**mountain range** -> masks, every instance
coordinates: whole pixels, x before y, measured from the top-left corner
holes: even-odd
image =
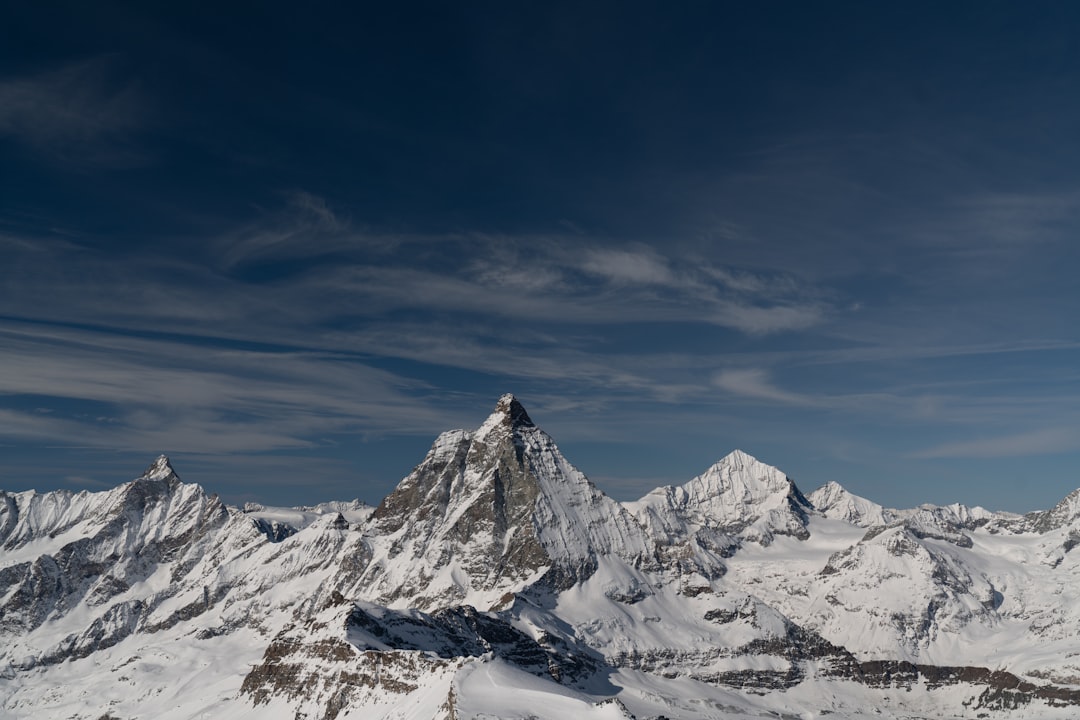
[[[636,502],[613,501],[571,464],[513,396],[505,395],[478,429],[440,434],[425,458],[376,508],[353,500],[297,508],[233,507],[180,478],[164,455],[133,481],[104,492],[0,492],[0,716],[97,720],[223,718],[464,720],[468,718],[636,719],[685,718],[1073,718],[1080,712],[1080,535],[1080,489],[1049,510],[1019,515],[960,505],[891,509],[852,494],[834,482],[805,495],[786,474],[738,450],[682,485],[658,488]]]

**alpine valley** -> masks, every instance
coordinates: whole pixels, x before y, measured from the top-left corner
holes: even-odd
[[[414,471],[375,509],[354,501],[298,508],[232,507],[179,478],[163,456],[140,477],[107,492],[0,492],[0,717],[100,720],[218,718],[345,719],[597,718],[1073,718],[1080,715],[1080,552],[1080,490],[1049,510],[1020,516],[958,505],[890,510],[830,483],[807,496],[782,472],[736,450],[682,486],[658,488],[636,502],[616,503],[571,465],[513,396],[506,395],[478,430],[444,432]]]

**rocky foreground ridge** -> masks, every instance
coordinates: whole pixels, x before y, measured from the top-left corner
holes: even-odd
[[[341,502],[303,508],[230,507],[181,479],[162,456],[141,477],[107,492],[0,493],[0,716],[16,718],[491,718],[598,718],[907,717],[1075,717],[1080,710],[1080,562],[1080,490],[1049,511],[1020,516],[957,505],[889,510],[831,483],[807,495],[780,471],[736,450],[682,486],[659,488],[636,502],[616,503],[573,467],[514,397],[507,395],[477,430],[444,432],[421,463],[377,508]]]

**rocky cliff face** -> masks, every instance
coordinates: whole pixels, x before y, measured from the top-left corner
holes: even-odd
[[[501,397],[493,413],[476,432],[452,431],[440,436],[423,462],[374,510],[371,532],[376,535],[374,560],[361,579],[366,595],[397,607],[432,608],[452,602],[467,602],[486,608],[528,584],[540,584],[559,591],[591,576],[598,556],[611,554],[630,559],[650,553],[650,542],[627,511],[600,491],[562,456],[552,439],[534,425],[525,410],[513,396]]]
[[[0,493],[0,708],[10,717],[405,717],[427,720],[473,717],[610,718],[798,716],[805,712],[869,718],[867,707],[885,707],[898,717],[1018,717],[1027,712],[1068,718],[1080,702],[1075,590],[1080,572],[1080,521],[1074,494],[1050,511],[1019,517],[959,506],[889,510],[831,484],[807,497],[784,473],[736,450],[684,485],[662,488],[631,504],[612,501],[569,463],[513,396],[504,396],[477,430],[444,432],[414,471],[374,510],[352,502],[302,508],[229,507],[179,478],[163,457],[137,479],[104,493]]]
[[[1080,488],[1067,496],[1052,509],[1045,511],[1037,511],[1011,521],[1005,520],[1001,525],[1020,532],[1047,533],[1080,523]]]

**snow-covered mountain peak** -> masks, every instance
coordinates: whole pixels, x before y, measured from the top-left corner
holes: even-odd
[[[627,505],[645,525],[671,539],[694,533],[697,529],[706,528],[767,545],[772,542],[774,535],[790,535],[803,539],[808,537],[808,515],[815,512],[814,508],[792,481],[781,471],[740,450],[735,450],[708,468],[705,472],[679,487],[670,486],[654,490],[639,501]]]
[[[839,500],[844,500],[850,497],[854,497],[850,492],[836,481],[829,481],[807,496],[818,510],[823,510]]]
[[[595,570],[596,556],[612,553],[629,558],[646,553],[648,544],[636,522],[622,506],[606,496],[564,458],[552,439],[534,424],[514,395],[503,395],[492,413],[476,432],[456,431],[441,434],[422,463],[389,494],[371,516],[374,526],[393,540],[384,550],[376,548],[376,562],[365,580],[376,585],[376,599],[426,608],[438,607],[454,602],[468,602],[480,607],[489,606],[506,592],[514,592],[547,573],[549,582],[560,586],[588,576]],[[388,574],[380,570],[392,561],[400,571]]]
[[[722,458],[700,475],[682,486],[692,501],[703,502],[718,496],[728,496],[743,503],[758,504],[765,502],[780,492],[784,497],[793,490],[798,493],[792,481],[781,471],[740,450],[735,450]]]
[[[143,473],[139,479],[156,480],[166,479],[170,477],[178,477],[167,455],[162,454],[153,461]]]
[[[760,467],[767,470],[771,470],[775,471],[777,469],[764,463],[750,454],[740,449],[736,448],[715,463],[715,465],[723,465],[740,468],[745,468]]]
[[[535,425],[522,404],[517,399],[514,395],[508,393],[500,397],[492,413],[476,431],[476,437],[484,437],[497,428],[511,431],[523,428],[534,428]]]
[[[876,503],[852,493],[835,481],[830,481],[810,494],[808,498],[815,508],[829,518],[842,520],[863,527],[889,524],[896,519],[896,514]]]

